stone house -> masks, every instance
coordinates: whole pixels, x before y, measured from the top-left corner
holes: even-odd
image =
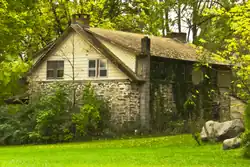
[[[45,84],[52,82],[70,81],[74,80],[81,85],[90,81],[97,93],[108,100],[111,112],[111,121],[117,127],[122,128],[132,128],[155,129],[161,131],[166,129],[170,120],[180,120],[176,117],[186,118],[183,106],[188,97],[196,93],[196,97],[197,105],[196,109],[202,116],[206,115],[206,112],[214,110],[217,119],[225,118],[226,113],[230,111],[230,98],[223,93],[229,92],[231,77],[230,68],[226,65],[218,63],[211,64],[212,69],[203,67],[196,71],[193,67],[199,60],[196,50],[188,44],[176,39],[152,36],[147,36],[140,34],[89,27],[89,15],[73,15],[72,23],[58,39],[48,45],[34,56],[34,64],[29,74],[33,81]],[[211,87],[215,93],[211,93]]]

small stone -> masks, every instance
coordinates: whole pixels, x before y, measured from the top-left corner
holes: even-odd
[[[227,139],[223,141],[223,150],[226,150],[238,148],[241,146],[242,139],[241,139],[237,137],[233,138]]]

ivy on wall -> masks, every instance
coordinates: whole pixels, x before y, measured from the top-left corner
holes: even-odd
[[[217,106],[214,106],[213,101],[218,90],[216,84],[216,72],[209,68],[202,68],[204,76],[204,81],[197,85],[192,84],[192,72],[194,64],[191,62],[169,59],[157,58],[153,58],[151,62],[151,110],[151,124],[153,129],[157,131],[175,131],[177,128],[179,133],[188,131],[188,129],[185,120],[188,120],[190,114],[185,110],[184,105],[187,100],[191,98],[194,102],[196,107],[192,111],[196,119],[201,119],[205,120],[213,118],[213,112]]]

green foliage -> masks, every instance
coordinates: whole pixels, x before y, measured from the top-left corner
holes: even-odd
[[[40,97],[38,104],[37,102],[36,115],[36,124],[34,132],[35,132],[40,136],[40,140],[48,142],[65,141],[69,139],[69,137],[64,137],[70,135],[73,137],[69,130],[71,126],[71,123],[70,118],[71,114],[70,110],[71,102],[69,99],[69,90],[67,93],[68,88],[67,85],[61,85],[55,84],[57,85],[52,85],[51,87],[41,94],[41,99]]]
[[[245,147],[244,150],[244,156],[248,158],[250,158],[250,105],[248,102],[245,112],[244,118],[245,122],[244,120],[245,126],[245,132],[243,136],[243,142]]]
[[[6,58],[2,62],[0,59],[0,104],[4,102],[1,100],[3,100],[12,95],[12,96],[23,91],[23,89],[20,89],[21,85],[20,80],[25,72],[27,71],[29,67],[30,67],[28,63],[23,62],[19,59],[15,59],[10,57],[8,59]]]
[[[214,35],[208,34],[208,38],[214,39],[216,41],[215,45],[210,45],[211,41],[207,40],[205,47],[212,50],[217,51],[212,55],[215,55],[215,58],[225,62],[234,66],[232,68],[234,74],[233,89],[233,93],[237,96],[246,101],[249,102],[250,98],[249,94],[250,90],[250,61],[249,57],[250,45],[249,46],[250,40],[250,28],[250,16],[249,12],[250,8],[250,0],[242,3],[231,5],[227,5],[226,7],[216,8],[207,11],[206,15],[215,16],[212,20],[211,25],[213,27],[212,31]],[[246,126],[245,139],[245,155],[249,157],[249,144],[250,140],[249,133],[249,105],[245,111],[245,120]],[[210,48],[208,47],[213,46]]]
[[[87,84],[89,85],[85,85],[85,86],[82,93],[82,100],[83,106],[80,107],[80,117],[83,118],[84,118],[86,124],[85,125],[86,133],[90,135],[94,135],[93,132],[102,133],[103,129],[108,128],[109,126],[110,112],[109,114],[107,103],[105,100],[99,97],[97,97],[91,84]],[[77,117],[77,113],[75,116]],[[75,119],[78,120],[78,118]]]
[[[159,58],[154,58],[151,65],[152,69],[151,74],[151,118],[153,130],[164,132],[169,131],[172,135],[172,132],[181,133],[199,132],[204,123],[204,120],[209,120],[213,118],[212,110],[214,109],[212,103],[214,98],[218,93],[217,86],[215,81],[216,71],[210,68],[204,63],[200,64],[196,64],[188,63],[176,60],[171,60],[165,61]],[[201,82],[196,85],[192,83],[192,69],[199,67],[199,71],[203,71],[204,78]],[[168,96],[166,95],[173,94],[173,97]],[[175,105],[172,104],[174,100]]]
[[[249,143],[250,139],[250,133],[248,129],[247,132],[246,131],[243,137],[243,141],[244,145],[243,153],[244,157],[249,158],[250,158],[250,141]]]
[[[1,121],[0,128],[0,144],[22,144],[26,142],[27,138],[27,133],[28,127],[26,126],[26,122],[22,122],[22,115],[20,115],[19,110],[23,110],[21,106],[1,106],[0,109],[0,123]]]
[[[197,142],[198,145],[201,145],[201,141],[199,132],[197,132],[201,129],[198,130],[196,127],[197,124],[196,120],[198,119],[194,118],[198,116],[197,115],[195,112],[196,108],[196,104],[194,100],[193,101],[194,96],[192,96],[188,98],[184,104],[184,109],[186,113],[187,111],[189,119],[187,120],[189,120],[190,130],[192,134],[193,139]]]
[[[189,97],[184,104],[184,110],[187,112],[192,112],[192,110],[194,110],[196,106],[196,105],[192,98],[190,97]]]
[[[1,108],[0,123],[0,144],[12,144],[35,143],[48,143],[63,142],[84,139],[84,137],[93,136],[100,136],[105,128],[108,128],[109,114],[106,103],[95,95],[93,88],[89,85],[84,87],[81,100],[77,104],[73,105],[72,98],[72,86],[65,84],[61,84],[55,83],[40,92],[33,94],[33,100],[27,105],[21,105],[14,107],[6,106]]]
[[[80,108],[80,112],[78,113],[74,113],[72,117],[72,122],[75,123],[76,127],[76,134],[80,136],[89,135],[94,135],[94,132],[101,133],[104,128],[108,128],[107,124],[109,119],[109,113],[105,102],[96,96],[96,95],[93,88],[92,88],[91,84],[89,84],[84,87],[84,89],[82,93],[82,97],[81,101],[83,104]]]
[[[245,127],[248,131],[249,130],[250,133],[250,105],[248,102],[248,104],[245,111],[245,112],[244,116],[245,120],[244,124],[245,122]]]

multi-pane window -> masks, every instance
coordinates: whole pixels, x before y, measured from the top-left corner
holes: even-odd
[[[64,75],[64,61],[47,61],[47,79],[62,79]]]
[[[99,66],[99,75],[100,77],[104,77],[107,76],[107,61],[105,60],[100,60],[102,59],[98,60],[99,64],[98,62]]]
[[[106,77],[107,75],[107,60],[101,59],[97,59],[95,60],[89,60],[88,69],[88,76],[91,77]]]
[[[96,62],[98,61],[94,60],[89,60],[89,66],[88,73],[89,77],[95,77],[96,75],[96,65],[97,63]]]

